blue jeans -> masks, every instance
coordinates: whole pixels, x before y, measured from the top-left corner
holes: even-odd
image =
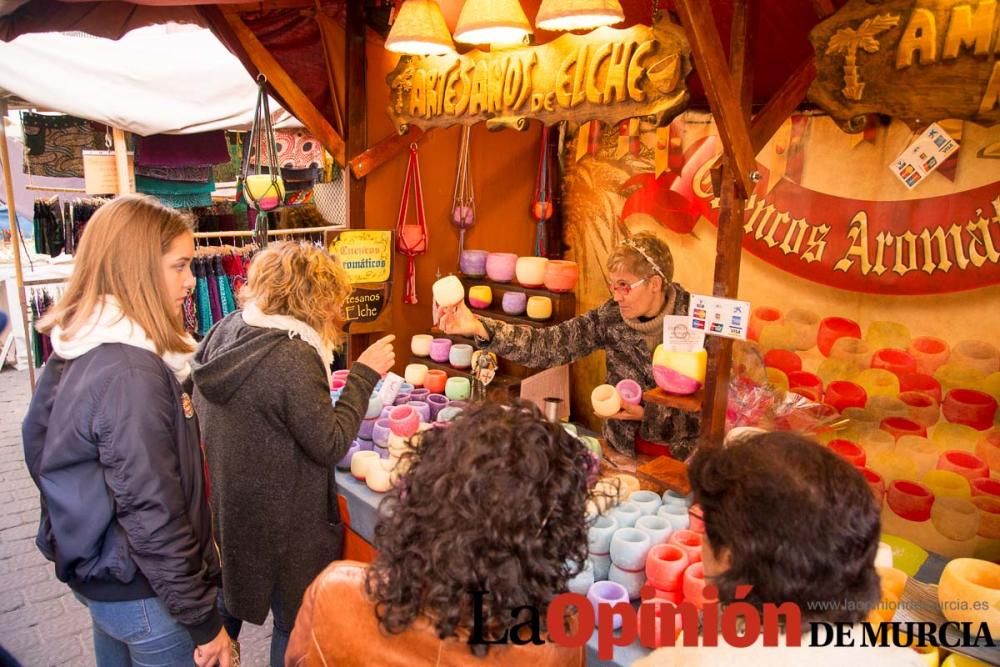
[[[291,623],[279,617],[281,606],[275,594],[272,598],[271,608],[273,621],[273,627],[270,648],[270,667],[283,667],[285,654],[290,638],[290,634],[294,625],[294,618]],[[223,619],[223,623],[229,637],[235,642],[238,638],[244,621],[230,614],[225,606],[223,591],[220,587],[217,600],[217,606]]]
[[[162,601],[155,597],[131,601],[109,602],[94,601],[77,594],[77,598],[88,607],[91,614],[97,667],[170,667],[193,664],[194,643],[186,629],[173,618]]]

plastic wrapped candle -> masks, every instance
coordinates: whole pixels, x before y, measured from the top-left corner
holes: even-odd
[[[432,289],[434,299],[441,307],[448,307],[459,303],[464,299],[465,293],[464,287],[457,276],[450,275],[439,279],[433,284]]]
[[[766,373],[769,384],[777,391],[782,393],[789,391],[789,384],[787,376],[782,370],[770,367],[766,369]]]
[[[550,318],[552,314],[552,303],[550,297],[540,296],[533,296],[528,299],[527,306],[527,313],[528,317],[534,320],[545,320]]]
[[[898,396],[900,389],[899,381],[896,375],[888,371],[881,369],[868,369],[858,374],[855,379],[858,384],[864,388],[869,397],[876,396]]]
[[[476,285],[469,288],[469,304],[472,308],[479,309],[489,308],[492,303],[492,291],[490,287],[485,285]]]
[[[704,382],[707,364],[707,352],[703,349],[692,351],[669,351],[659,344],[654,351],[653,358],[653,375],[657,385],[666,392],[681,395],[693,394],[698,391]]]
[[[973,340],[964,340],[955,345],[952,351],[951,362],[975,369],[984,375],[988,375],[995,372],[1000,371],[1000,350],[993,344],[985,341]]]
[[[892,321],[874,321],[869,326],[864,338],[872,349],[891,348],[900,348],[904,350],[908,347],[911,341],[910,331],[905,325]]]

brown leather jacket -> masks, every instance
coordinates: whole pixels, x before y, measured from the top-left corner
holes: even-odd
[[[329,665],[340,667],[366,667],[377,664],[381,667],[411,667],[418,665],[490,667],[500,665],[530,665],[534,667],[583,667],[585,660],[583,649],[563,648],[554,644],[493,646],[485,658],[477,658],[470,653],[468,644],[461,638],[439,639],[433,626],[428,621],[419,621],[400,635],[389,635],[379,627],[374,608],[364,589],[367,567],[360,562],[340,561],[331,564],[316,578],[306,591],[285,656],[285,667],[325,667]]]

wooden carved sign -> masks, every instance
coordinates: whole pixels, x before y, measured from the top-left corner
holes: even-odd
[[[487,52],[475,50],[463,55],[431,56],[404,56],[386,79],[391,91],[388,112],[401,134],[412,124],[424,129],[458,124],[471,125],[485,120],[490,127],[512,126],[523,130],[531,117],[550,124],[563,120],[579,122],[596,119],[611,122],[638,116],[651,117],[663,125],[684,108],[688,95],[684,81],[690,70],[690,48],[681,28],[665,20],[654,26],[635,26],[622,30],[603,27],[584,35],[567,34],[543,45]]]
[[[345,312],[347,321],[364,323],[376,321],[388,303],[387,286],[382,286],[376,289],[355,288],[345,303]]]
[[[871,113],[887,114],[918,126],[949,118],[968,120],[990,126],[1000,121],[1000,11],[995,0],[849,0],[844,7],[813,30],[809,36],[816,52],[817,74],[808,98],[830,113],[847,131],[862,131],[863,115]]]

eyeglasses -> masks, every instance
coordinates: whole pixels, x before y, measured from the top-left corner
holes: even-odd
[[[643,278],[633,283],[629,284],[623,281],[619,281],[615,283],[608,283],[609,290],[613,293],[621,294],[623,296],[628,296],[632,290],[646,282],[647,278]]]

